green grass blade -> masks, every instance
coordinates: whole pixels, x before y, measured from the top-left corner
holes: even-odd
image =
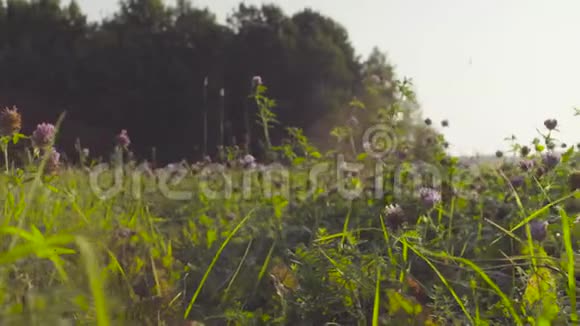
[[[233,237],[239,230],[250,218],[252,216],[253,210],[245,216],[236,226],[233,230],[228,236],[222,244],[214,256],[210,264],[203,275],[202,279],[195,292],[189,303],[184,315],[184,319],[187,319],[196,300],[200,293],[202,288],[206,281],[210,273],[220,256],[223,251]]]
[[[563,233],[562,236],[564,243],[566,251],[567,263],[567,272],[568,294],[570,298],[571,313],[570,317],[573,323],[578,323],[578,318],[576,306],[576,289],[575,266],[575,255],[574,250],[572,245],[570,223],[570,219],[567,213],[562,209],[560,209],[560,213],[562,220],[562,229]]]
[[[510,230],[511,234],[512,233],[521,227],[525,225],[538,216],[544,213],[550,209],[552,207],[559,204],[560,203],[565,201],[570,198],[574,197],[576,195],[575,193],[571,193],[571,194],[565,196],[549,204],[548,204],[537,210],[528,216]],[[502,235],[490,243],[490,246],[498,242],[503,236],[504,235]]]
[[[374,326],[378,326],[379,324],[379,320],[380,300],[380,281],[381,277],[380,268],[378,268],[377,271],[377,277],[375,290],[375,294],[373,312],[372,325]]]
[[[422,254],[420,250],[416,248],[407,242],[406,239],[401,239],[401,242],[405,243],[408,248],[412,250],[415,254],[425,261],[429,266],[437,275],[444,285],[448,290],[451,294],[472,325],[474,324],[474,320],[467,309],[464,304],[461,300],[458,295],[448,281],[437,268],[426,256]]]
[[[258,285],[266,273],[270,261],[273,254],[273,252],[276,246],[277,241],[275,240],[272,244],[272,246],[271,246],[267,256],[260,270],[258,277]]]
[[[251,246],[253,242],[253,239],[251,239],[248,244],[240,262],[237,267],[234,273],[225,290],[224,297],[225,299],[229,293],[230,289],[238,275],[249,253]]]
[[[104,291],[104,283],[101,277],[97,261],[97,257],[94,252],[89,242],[84,237],[77,237],[76,241],[82,256],[86,272],[88,276],[91,292],[93,296],[97,318],[97,326],[107,326],[111,325]]]
[[[348,212],[343,225],[342,237],[340,245],[341,245],[341,248],[345,246],[344,245],[346,239],[348,235],[348,227],[350,223],[350,219],[352,211],[352,200],[349,204]]]
[[[491,280],[485,271],[478,266],[470,260],[464,258],[451,256],[445,253],[440,254],[427,251],[428,250],[422,250],[431,256],[446,259],[451,259],[457,261],[466,265],[473,269],[499,296],[506,307],[510,312],[515,322],[519,325],[523,324],[520,318],[511,302],[505,293],[498,287],[496,283]]]

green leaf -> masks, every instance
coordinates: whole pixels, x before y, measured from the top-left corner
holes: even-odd
[[[317,159],[321,158],[321,154],[317,151],[312,151],[314,152],[310,152],[309,155],[314,158],[318,158]]]
[[[562,156],[562,162],[565,163],[569,161],[572,156],[574,152],[574,147],[570,147]]]
[[[209,229],[206,234],[206,238],[207,248],[210,248],[217,239],[217,233],[216,229],[212,229]]]
[[[355,99],[350,102],[350,106],[353,108],[360,109],[364,109],[366,108],[364,103],[359,100]]]
[[[422,310],[422,306],[406,298],[400,293],[396,291],[392,290],[387,291],[389,310],[390,315],[394,315],[398,313],[402,310],[407,314],[413,316],[419,314]]]
[[[364,161],[368,156],[368,154],[366,153],[362,153],[357,156],[357,161]]]
[[[525,290],[523,298],[529,309],[539,311],[539,318],[551,321],[558,315],[559,310],[557,294],[556,290],[557,286],[555,277],[550,269],[542,267],[538,269],[536,273],[532,274],[529,279]]]
[[[272,202],[274,209],[276,218],[280,218],[282,215],[282,213],[284,209],[289,203],[284,197],[280,196],[275,196],[272,198]]]
[[[293,160],[293,165],[302,165],[300,164],[304,163],[305,159],[304,157],[298,157]]]

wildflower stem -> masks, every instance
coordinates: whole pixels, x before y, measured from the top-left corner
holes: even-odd
[[[203,156],[207,155],[208,130],[207,119],[207,84],[207,77],[204,82],[203,93]]]
[[[9,163],[8,148],[7,144],[3,144],[3,149],[5,165],[6,173],[9,173]]]

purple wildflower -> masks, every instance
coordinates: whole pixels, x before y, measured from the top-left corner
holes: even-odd
[[[262,85],[262,80],[261,76],[254,76],[252,79],[252,87],[255,88],[259,86],[260,85]]]
[[[547,167],[551,169],[555,167],[560,161],[561,157],[557,152],[550,151],[543,157],[543,161],[546,167]]]
[[[117,137],[116,136],[117,145],[121,147],[126,148],[130,145],[131,142],[127,132],[127,130],[123,129]]]
[[[523,171],[528,172],[532,170],[534,166],[534,161],[532,160],[523,160],[519,162],[520,169]]]
[[[38,124],[36,129],[33,133],[31,137],[33,144],[36,148],[46,148],[52,145],[55,135],[55,126],[51,124],[47,123]]]
[[[541,221],[535,220],[531,222],[530,223],[530,231],[532,239],[540,242],[544,240],[546,238],[547,234],[547,228],[549,224],[547,221]]]
[[[232,212],[228,212],[226,215],[226,218],[231,221],[235,220],[237,217],[237,215],[236,214]]]
[[[45,169],[48,174],[55,174],[58,170],[60,166],[60,153],[54,148],[52,148],[47,161],[45,165]]]
[[[437,191],[435,189],[429,188],[424,188],[426,187],[419,189],[419,195],[421,200],[425,206],[432,207],[436,204],[441,201],[441,194]]]
[[[523,146],[522,148],[521,146],[520,153],[522,157],[524,157],[528,156],[531,151],[531,149],[527,146]]]
[[[522,176],[513,176],[510,180],[511,185],[515,188],[518,188],[524,185],[525,181],[525,178]]]
[[[240,160],[242,165],[246,168],[254,168],[257,166],[255,158],[251,154],[247,154]]]
[[[397,204],[393,204],[395,205],[387,205],[384,210],[384,214],[388,225],[396,229],[397,228],[404,222],[404,217],[405,217],[403,209]]]
[[[548,119],[544,121],[544,123],[545,127],[549,130],[554,130],[557,126],[558,123],[556,119]]]

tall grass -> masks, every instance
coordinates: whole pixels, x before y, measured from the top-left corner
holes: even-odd
[[[266,196],[280,184],[264,184],[261,162],[254,166],[239,162],[246,152],[225,147],[228,157],[221,167],[230,180],[215,180],[201,172],[209,162],[200,162],[188,167],[184,179],[169,175],[170,188],[196,190],[189,200],[173,200],[159,188],[160,176],[153,170],[143,176],[138,186],[133,183],[137,162],[121,162],[123,180],[118,193],[102,198],[93,190],[87,170],[73,165],[63,167],[58,175],[48,176],[43,173],[48,157],[35,157],[31,162],[17,163],[8,149],[7,172],[0,177],[0,199],[3,203],[0,227],[0,323],[57,325],[64,320],[83,324],[192,325],[396,325],[404,324],[433,325],[469,324],[473,325],[578,324],[576,285],[576,254],[580,232],[577,219],[579,193],[568,181],[580,162],[576,149],[565,152],[557,163],[546,168],[544,148],[518,158],[515,163],[504,158],[489,166],[481,166],[476,175],[438,147],[415,143],[409,158],[387,157],[381,161],[381,180],[392,180],[400,166],[421,160],[435,167],[448,182],[458,172],[466,177],[436,191],[441,197],[434,206],[412,192],[398,196],[393,184],[380,199],[373,196],[377,181],[365,174],[353,176],[366,191],[361,198],[345,200],[332,182],[334,171],[314,178],[308,173],[321,164],[333,166],[336,152],[320,153],[298,129],[291,129],[291,142],[273,146],[268,131],[275,121],[275,102],[266,97],[264,88],[257,88],[258,115],[269,157],[285,164],[291,177],[290,193]],[[409,120],[405,126],[390,122],[402,139],[418,139],[426,131]],[[201,188],[233,185],[221,198],[210,198]],[[518,160],[534,160],[535,168],[530,171],[519,168]],[[356,160],[372,167],[375,159],[355,152]],[[97,183],[111,184],[116,171],[107,171]],[[414,137],[404,138],[410,125],[419,130]],[[531,224],[536,220],[550,222],[545,230]],[[354,135],[342,139],[345,149],[351,145]],[[88,160],[81,165],[86,168],[100,162]],[[220,130],[220,145],[224,137],[223,125]],[[311,197],[309,191],[311,186],[318,191]],[[514,182],[514,177],[522,177],[524,182]],[[58,131],[64,115],[56,123]],[[402,210],[393,211],[393,203]]]

